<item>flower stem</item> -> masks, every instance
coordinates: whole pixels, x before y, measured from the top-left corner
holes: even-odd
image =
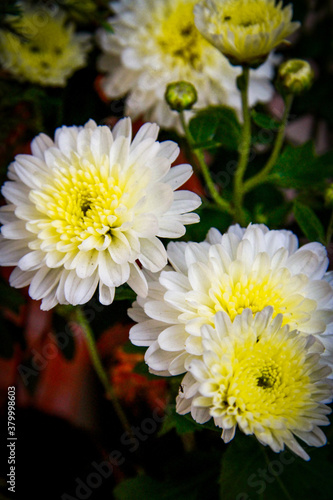
[[[284,484],[280,478],[279,475],[275,475],[275,478],[281,490],[286,498],[286,499],[290,500],[294,500],[286,488]],[[268,457],[267,452],[263,446],[261,445],[260,444],[260,448],[264,456],[266,462],[268,466],[270,465],[270,461]]]
[[[243,128],[239,160],[235,175],[234,186],[234,217],[236,221],[243,225],[245,224],[243,208],[243,200],[244,196],[243,181],[244,175],[248,164],[251,142],[251,123],[250,112],[248,104],[249,71],[250,71],[249,67],[244,66],[243,71],[240,77],[241,85],[241,95],[243,118]]]
[[[107,397],[111,402],[118,417],[125,431],[132,437],[133,433],[125,413],[116,395],[114,390],[109,381],[108,376],[104,368],[97,349],[95,338],[89,323],[82,310],[78,305],[75,309],[77,323],[81,326],[86,338],[91,360],[96,372],[104,388]]]
[[[293,100],[293,95],[289,94],[286,98],[284,111],[281,123],[278,132],[274,146],[269,159],[263,169],[257,174],[245,182],[244,187],[244,193],[248,192],[258,185],[264,182],[271,170],[274,166],[277,160],[283,144],[285,135],[285,131],[289,115]]]
[[[186,138],[193,153],[197,159],[203,176],[208,190],[212,198],[215,202],[217,206],[221,208],[224,211],[232,215],[233,211],[231,206],[229,202],[220,196],[215,186],[215,184],[210,174],[209,168],[206,163],[204,157],[202,150],[194,147],[194,142],[190,131],[185,119],[184,113],[182,110],[179,114],[180,118],[185,134]]]

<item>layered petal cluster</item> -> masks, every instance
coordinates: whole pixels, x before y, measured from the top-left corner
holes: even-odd
[[[273,307],[273,316],[283,314],[283,325],[288,324],[291,330],[296,330],[301,337],[313,335],[324,348],[323,356],[332,364],[333,342],[333,300],[332,273],[325,273],[329,263],[325,247],[318,243],[310,243],[298,248],[298,240],[292,232],[284,230],[269,230],[265,225],[251,225],[246,229],[234,224],[223,236],[215,227],[210,230],[205,241],[200,243],[170,242],[167,249],[170,264],[158,275],[148,275],[149,292],[146,298],[138,298],[129,311],[130,317],[138,323],[130,330],[130,339],[135,345],[148,346],[145,357],[151,372],[162,375],[176,375],[186,372],[193,358],[202,358],[204,351],[202,340],[202,325],[214,325],[214,316],[219,311],[225,312],[232,322],[245,309],[250,309],[254,316],[268,306]]]
[[[23,15],[13,23],[16,30],[21,36],[8,31],[1,33],[0,42],[0,60],[2,67],[12,73],[18,79],[45,86],[65,86],[67,79],[77,70],[85,66],[88,52],[91,46],[90,41],[91,35],[83,33],[75,33],[73,24],[68,24],[64,15],[58,12],[38,6],[23,9]]]
[[[188,372],[182,384],[182,390],[177,399],[177,411],[182,415],[192,410],[193,417],[200,423],[207,421],[213,416],[215,424],[223,429],[222,437],[226,443],[233,439],[237,427],[247,435],[254,434],[263,445],[268,445],[276,452],[282,451],[286,445],[305,460],[310,458],[295,438],[296,436],[310,446],[323,446],[326,442],[326,437],[318,426],[330,424],[327,416],[332,410],[324,404],[332,401],[332,384],[326,378],[331,372],[330,368],[322,363],[320,344],[311,336],[303,337],[296,332],[290,332],[288,324],[282,327],[283,317],[280,313],[272,321],[273,307],[267,307],[253,317],[251,309],[246,309],[232,321],[227,313],[220,311],[215,315],[214,326],[206,325],[202,327],[202,341],[204,353],[202,359],[194,359],[189,363]]]
[[[287,37],[299,27],[299,22],[292,22],[292,4],[283,8],[282,1],[276,4],[276,0],[203,0],[195,6],[195,24],[202,35],[228,58],[231,63],[237,65],[248,65],[256,67],[264,62],[272,50],[285,41]]]
[[[116,15],[109,20],[113,33],[101,29],[98,34],[104,55],[99,59],[99,69],[106,72],[102,85],[106,95],[112,98],[118,98],[127,94],[125,112],[134,119],[141,115],[147,120],[151,120],[166,128],[175,128],[181,131],[178,113],[170,110],[164,99],[164,95],[167,85],[172,82],[185,81],[192,83],[198,92],[198,107],[222,104],[241,110],[241,99],[236,84],[236,79],[240,72],[239,68],[232,67],[224,56],[201,36],[194,23],[193,7],[198,0],[141,0],[134,2],[130,0],[122,0],[118,2],[111,2],[111,6]],[[249,99],[251,106],[259,101],[268,102],[273,94],[273,87],[270,82],[274,70],[271,59],[257,71],[251,71]]]
[[[192,166],[184,164],[169,169],[179,152],[177,144],[171,141],[157,142],[159,127],[150,123],[143,125],[132,141],[132,128],[130,118],[119,121],[112,131],[106,126],[97,126],[93,119],[82,127],[62,127],[56,130],[54,141],[43,133],[38,136],[31,143],[32,155],[18,155],[9,168],[8,180],[1,190],[8,204],[0,208],[1,233],[0,246],[0,266],[17,266],[10,276],[10,284],[15,287],[30,285],[29,292],[33,299],[43,299],[42,308],[49,309],[58,304],[83,304],[90,299],[99,284],[99,299],[104,305],[113,302],[115,287],[127,282],[139,296],[147,294],[147,282],[141,268],[154,272],[161,270],[167,263],[166,251],[159,237],[178,238],[185,233],[184,224],[198,223],[198,216],[190,212],[201,204],[200,197],[186,190],[175,191],[192,175]]]

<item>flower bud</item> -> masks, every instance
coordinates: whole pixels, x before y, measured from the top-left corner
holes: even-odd
[[[171,109],[179,112],[185,110],[190,110],[197,100],[197,93],[195,87],[191,83],[183,81],[169,83],[166,89],[165,96],[166,101]]]
[[[278,71],[278,84],[284,92],[293,94],[298,95],[310,89],[312,85],[314,77],[314,73],[309,63],[306,61],[299,59],[291,59],[281,64]]]
[[[333,207],[333,183],[326,188],[324,196],[325,200],[325,202],[326,206],[331,207]]]

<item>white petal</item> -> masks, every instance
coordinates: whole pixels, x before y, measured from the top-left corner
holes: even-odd
[[[132,151],[144,140],[149,138],[150,139],[156,140],[159,132],[159,128],[157,124],[153,123],[145,123],[144,125],[140,127],[139,131],[136,134],[132,142],[131,147],[131,151]]]
[[[66,299],[70,304],[75,305],[84,304],[90,300],[94,293],[96,289],[98,282],[99,278],[98,273],[94,273],[93,275],[89,277],[84,279],[80,279],[77,275],[75,271],[71,271],[68,275],[64,285],[64,291]]]
[[[170,242],[167,247],[167,252],[168,258],[175,270],[184,274],[187,275],[188,268],[186,262],[185,257],[185,253],[187,246],[186,242]]]
[[[177,221],[174,217],[163,216],[159,218],[158,225],[158,229],[155,234],[159,237],[168,238],[180,238],[186,233],[186,229],[182,223]]]
[[[169,327],[162,331],[158,338],[158,343],[163,350],[170,351],[180,351],[185,349],[185,345],[188,334],[184,329],[184,325],[175,325]]]
[[[144,267],[148,269],[152,272],[156,272],[162,269],[167,263],[167,259],[166,250],[161,242],[158,238],[152,237],[154,238],[140,240],[140,246],[141,252],[138,258]]]
[[[320,251],[316,252],[309,250],[305,250],[306,245],[299,250],[288,259],[286,265],[291,271],[294,274],[302,273],[310,277],[315,279],[322,278],[325,271],[326,271],[328,264],[328,260],[326,252],[323,246],[319,244],[316,249]]]
[[[33,278],[30,285],[29,290],[29,294],[33,299],[38,300],[49,294],[57,285],[60,279],[61,273],[58,269],[50,269],[45,266],[43,268],[39,269]]]
[[[32,272],[22,271],[20,268],[16,267],[11,274],[9,280],[10,285],[13,287],[17,288],[21,288],[26,286],[30,284],[32,279],[36,273],[33,270]]]
[[[160,148],[159,155],[165,157],[169,159],[171,163],[176,160],[179,154],[180,149],[176,143],[172,141],[165,141],[160,144]]]
[[[38,269],[43,266],[44,256],[45,258],[45,253],[37,250],[38,251],[33,251],[26,254],[19,260],[18,265],[22,270],[27,271],[33,271]]]
[[[128,263],[122,264],[118,264],[113,261],[108,253],[109,252],[101,252],[99,258],[99,268],[98,270],[101,282],[103,283],[108,287],[117,287],[126,282],[128,278],[130,273],[130,269]]]
[[[186,359],[189,355],[185,352],[182,352],[172,360],[169,365],[168,370],[169,371],[171,375],[175,376],[181,374],[185,372],[185,368],[184,364]]]
[[[71,262],[70,269],[75,269],[77,274],[79,278],[83,279],[90,276],[95,272],[98,262],[98,252],[95,250],[85,252],[83,251],[79,251]]]
[[[172,307],[165,303],[157,301],[148,301],[144,306],[145,313],[151,318],[163,322],[171,324],[177,324],[178,322],[179,311],[174,310]]]
[[[5,240],[0,234],[0,266],[10,266],[17,265],[18,261],[29,251],[28,242],[25,240]]]
[[[129,338],[134,345],[141,346],[149,346],[155,341],[156,341],[159,335],[163,329],[165,325],[158,321],[149,319],[141,322],[131,327],[129,334]]]
[[[113,287],[109,287],[105,285],[100,282],[99,287],[99,302],[104,305],[109,305],[113,302],[115,293],[115,288]]]
[[[29,199],[29,188],[23,184],[16,182],[6,181],[1,190],[2,194],[8,201],[17,205],[20,205],[21,203],[26,204]]]
[[[187,164],[183,164],[172,167],[162,181],[167,183],[171,186],[174,191],[181,186],[192,176],[193,170],[191,166]]]
[[[30,155],[18,155],[14,164],[15,170],[22,182],[26,185],[33,189],[40,188],[42,185],[42,179],[41,174],[46,171],[46,167],[45,163],[41,160]]]
[[[109,127],[105,126],[100,126],[94,130],[91,137],[91,149],[97,166],[104,156],[108,156],[110,152],[111,147],[113,143],[113,138]]]
[[[50,137],[43,133],[41,133],[34,139],[33,139],[30,145],[32,154],[36,157],[42,160],[44,159],[44,152],[49,148],[54,146],[54,142],[52,141]]]
[[[142,297],[146,297],[148,292],[148,286],[147,281],[144,275],[144,274],[136,263],[132,263],[134,264],[130,264],[130,275],[127,281],[128,285],[133,289],[135,293]]]
[[[168,211],[168,214],[180,214],[192,211],[199,207],[201,205],[201,201],[200,197],[191,191],[182,190],[180,191],[174,191],[174,200],[171,207]]]
[[[31,234],[26,228],[26,221],[17,220],[15,221],[5,225],[1,228],[1,232],[4,237],[10,239],[18,239],[27,238],[31,236]]]

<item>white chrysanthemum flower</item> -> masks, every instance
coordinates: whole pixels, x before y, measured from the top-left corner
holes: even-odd
[[[288,324],[281,328],[283,318],[280,313],[272,321],[273,307],[267,307],[254,317],[250,308],[246,309],[232,321],[227,313],[220,311],[215,315],[215,326],[206,325],[202,327],[202,342],[204,351],[202,359],[195,359],[190,362],[188,368],[189,372],[185,377],[181,392],[177,398],[177,411],[182,415],[192,410],[192,414],[199,423],[203,423],[213,417],[216,425],[223,428],[222,437],[226,443],[233,439],[237,426],[247,435],[254,434],[261,443],[269,446],[276,452],[282,451],[285,445],[307,461],[309,456],[296,440],[295,436],[312,446],[323,446],[326,442],[326,438],[318,425],[329,425],[327,416],[332,410],[324,404],[332,401],[332,384],[326,378],[331,372],[330,368],[322,362],[319,343],[311,336],[306,337],[298,335],[296,331],[290,332]]]
[[[104,305],[113,302],[115,287],[127,282],[139,296],[147,294],[147,283],[139,265],[153,272],[159,271],[167,262],[166,250],[158,237],[178,238],[185,233],[184,224],[198,223],[198,215],[189,212],[200,205],[200,197],[189,191],[174,191],[192,175],[192,168],[185,164],[169,169],[179,152],[177,144],[171,141],[157,142],[158,125],[148,123],[143,125],[131,143],[131,120],[126,118],[118,122],[112,131],[106,126],[98,126],[92,119],[83,127],[62,127],[56,130],[54,143],[45,133],[38,136],[31,143],[32,155],[18,155],[9,168],[9,180],[1,190],[9,205],[0,208],[0,220],[3,224],[0,245],[0,266],[17,266],[10,278],[10,284],[16,288],[30,284],[29,293],[33,299],[43,299],[42,308],[49,309],[58,304],[84,304],[90,299],[99,284],[99,299]]]
[[[325,274],[328,264],[326,248],[318,243],[309,243],[298,249],[297,237],[291,232],[284,230],[269,230],[265,225],[251,225],[246,229],[234,224],[223,236],[218,230],[213,228],[209,231],[206,241],[200,243],[170,242],[167,248],[168,258],[171,264],[158,275],[149,277],[149,291],[146,298],[138,298],[129,312],[130,317],[138,323],[130,330],[130,339],[136,345],[149,346],[145,358],[151,372],[162,375],[176,375],[186,372],[189,360],[194,357],[201,357],[203,353],[201,325],[213,323],[216,312],[225,311],[233,321],[245,308],[250,308],[254,315],[268,306],[274,307],[274,315],[283,313],[283,324],[289,324],[291,330],[297,329],[300,335],[314,335],[325,347],[324,357],[332,364],[333,342],[333,289],[331,284],[333,273]]]
[[[272,50],[279,45],[301,25],[297,22],[291,22],[292,16],[292,4],[284,7],[280,1],[276,6],[276,0],[202,0],[195,7],[195,23],[200,33],[224,54],[235,65],[248,65],[256,67],[264,62]]]
[[[105,77],[102,84],[105,94],[112,98],[118,98],[128,93],[126,104],[126,113],[133,118],[143,115],[146,120],[151,120],[166,128],[176,128],[181,132],[178,112],[170,110],[164,99],[164,93],[169,82],[184,81],[192,83],[198,92],[197,106],[201,108],[210,105],[222,104],[235,108],[239,113],[241,109],[240,94],[236,85],[236,79],[240,72],[239,68],[232,67],[226,58],[200,35],[194,24],[193,8],[197,0],[139,0],[135,2],[131,0],[122,0],[118,2],[112,2],[111,6],[116,15],[109,20],[114,30],[113,34],[103,30],[99,30],[99,40],[104,53],[99,62],[99,69],[108,73]],[[273,76],[273,64],[271,59],[258,70],[251,72],[251,80],[249,94],[249,101],[251,106],[259,101],[268,102],[274,93],[270,80]]]
[[[89,34],[81,33],[74,33],[74,24],[67,24],[64,14],[59,13],[55,14],[48,9],[38,6],[38,8],[23,8],[23,15],[12,23],[21,37],[8,31],[1,33],[0,42],[0,61],[3,67],[19,79],[46,86],[65,86],[67,79],[77,70],[85,66],[87,59],[87,54],[91,47]]]

